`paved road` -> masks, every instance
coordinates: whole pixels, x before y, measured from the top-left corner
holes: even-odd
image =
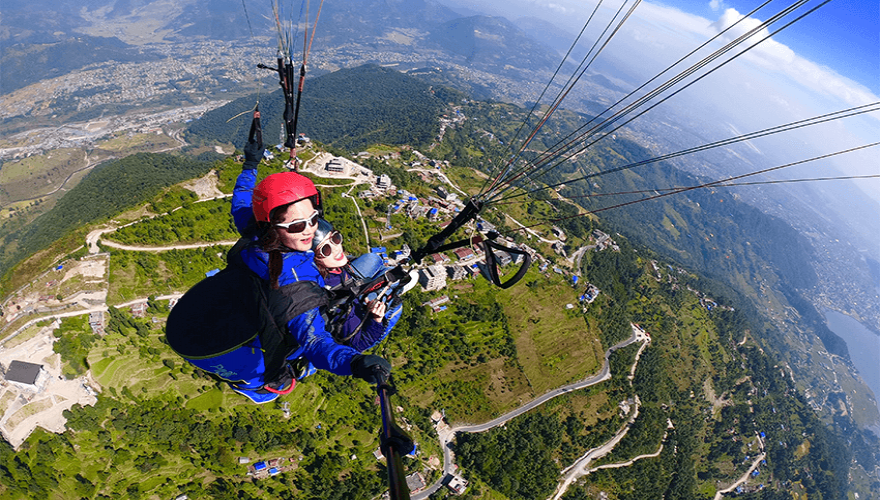
[[[514,418],[560,395],[574,390],[586,388],[611,378],[609,360],[610,356],[614,351],[638,341],[647,339],[643,331],[632,325],[632,336],[625,340],[611,347],[605,352],[603,366],[597,374],[576,382],[554,389],[514,410],[488,422],[480,424],[438,428],[438,435],[444,455],[443,473],[439,479],[422,491],[411,496],[412,500],[424,500],[443,487],[443,481],[447,475],[452,473],[454,464],[454,454],[451,449],[451,444],[457,432],[466,432],[471,433],[482,432],[501,425]]]
[[[626,422],[611,439],[600,446],[590,450],[572,465],[563,471],[563,479],[558,485],[552,500],[560,500],[571,484],[579,478],[589,473],[587,466],[593,461],[603,457],[612,451],[614,447],[618,444],[627,433],[630,427],[637,417],[639,412],[640,400],[636,395],[634,410]]]

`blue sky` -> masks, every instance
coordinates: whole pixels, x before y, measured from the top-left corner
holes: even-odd
[[[880,94],[880,3],[876,0],[834,0],[773,38],[788,46],[801,56],[814,62],[832,68],[837,72],[866,86],[876,94]],[[744,15],[762,3],[755,0],[721,0],[714,2],[707,0],[668,0],[661,3],[710,19],[717,18],[724,9],[732,8]],[[767,9],[773,8],[775,4],[786,5],[792,2],[776,2],[770,4]],[[762,20],[768,16],[757,15]]]

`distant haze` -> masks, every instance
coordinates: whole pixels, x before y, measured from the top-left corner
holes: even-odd
[[[871,33],[861,25],[866,17],[879,25],[876,2],[842,1],[825,6],[669,101],[663,108],[672,108],[707,124],[699,129],[703,140],[715,140],[848,108],[879,101],[876,38],[880,25]],[[635,13],[597,61],[595,67],[625,81],[634,88],[757,6],[760,2],[675,1],[664,4],[641,2]],[[753,151],[766,155],[770,162],[788,162],[833,152],[879,140],[880,116],[874,113],[751,143]],[[514,20],[519,17],[537,17],[554,23],[570,33],[573,40],[594,7],[595,3],[569,0],[479,0],[467,2],[465,10],[453,0],[442,2],[459,11],[479,9]],[[814,177],[836,175],[863,175],[880,173],[880,153],[875,148],[792,170],[776,178]],[[581,44],[588,47],[621,2],[605,2],[602,10]],[[778,39],[790,40],[805,52],[818,54],[817,45],[835,64],[834,68],[817,63]],[[771,5],[741,24],[745,25],[734,37],[788,5]],[[880,180],[858,181],[858,187],[880,203]],[[858,27],[848,33],[840,27],[847,24]],[[815,32],[816,25],[828,27],[825,31]],[[689,12],[698,12],[716,17],[706,18]],[[874,77],[866,76],[873,63]],[[841,73],[863,78],[859,82]],[[874,48],[854,51],[854,47]],[[831,185],[822,187],[834,192]]]

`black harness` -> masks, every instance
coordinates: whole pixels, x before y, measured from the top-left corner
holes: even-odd
[[[240,254],[242,249],[253,242],[243,237],[227,254],[227,266],[218,273],[201,281],[184,294],[169,314],[166,330],[166,338],[171,348],[182,357],[192,359],[207,359],[231,352],[245,346],[256,347],[256,338],[265,357],[264,390],[278,392],[275,388],[286,386],[308,362],[302,357],[292,363],[286,358],[301,348],[287,330],[289,320],[311,309],[328,305],[328,293],[313,281],[299,281],[274,290],[244,263]]]

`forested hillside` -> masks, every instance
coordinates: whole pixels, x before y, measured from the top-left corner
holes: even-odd
[[[104,164],[93,171],[80,183],[60,200],[53,209],[38,218],[24,229],[11,233],[4,238],[0,258],[0,276],[8,283],[10,270],[23,258],[45,248],[51,244],[88,224],[98,222],[149,200],[158,194],[161,189],[207,172],[212,166],[211,162],[203,161],[165,154],[142,153]]]
[[[355,151],[375,143],[421,147],[429,145],[439,132],[438,118],[447,103],[456,99],[458,93],[445,89],[434,89],[416,79],[392,70],[373,65],[341,70],[309,80],[303,95],[297,131],[323,143],[347,150]],[[246,111],[253,108],[258,96],[247,96],[208,113],[187,128],[186,140],[197,143],[233,143],[242,147],[250,124],[250,115]],[[260,98],[260,108],[266,141],[274,144],[281,132],[284,101],[280,90]]]
[[[634,246],[618,236],[619,251],[590,252],[580,273],[603,291],[584,312],[565,310],[559,302],[574,301],[580,292],[556,274],[531,270],[521,284],[503,292],[492,288],[479,276],[455,283],[456,298],[443,313],[433,313],[421,304],[434,295],[414,290],[405,295],[405,314],[381,352],[392,361],[399,392],[394,398],[419,445],[420,456],[404,459],[408,472],[421,471],[430,482],[440,477],[429,460],[442,454],[428,416],[442,407],[451,423],[485,421],[553,388],[598,372],[602,350],[631,335],[630,321],[639,323],[653,338],[629,380],[638,345],[616,351],[611,358],[611,379],[587,389],[567,393],[498,429],[482,434],[460,434],[455,450],[471,486],[465,498],[545,499],[552,492],[561,468],[610,438],[626,421],[619,404],[640,397],[640,413],[627,436],[601,464],[621,463],[641,454],[660,454],[626,467],[597,471],[570,490],[566,499],[591,498],[603,490],[611,500],[668,498],[711,499],[719,480],[726,483],[743,474],[760,445],[767,454],[760,472],[770,491],[793,491],[823,499],[843,498],[850,459],[873,464],[877,438],[856,432],[848,444],[821,423],[755,339],[760,329],[747,318],[753,311],[726,308],[741,301],[734,293],[698,276],[670,266],[648,248]],[[111,307],[105,335],[93,335],[85,317],[62,320],[56,345],[70,377],[89,371],[102,388],[97,406],[75,407],[67,413],[69,430],[61,435],[38,431],[17,452],[7,445],[0,447],[0,492],[6,498],[173,498],[183,493],[194,499],[237,498],[251,499],[294,498],[371,499],[383,491],[385,470],[373,457],[380,423],[371,388],[357,380],[320,374],[305,379],[285,401],[290,403],[290,418],[283,418],[279,405],[253,405],[179,360],[165,345],[162,326],[168,313],[168,302],[150,299],[145,319]],[[111,296],[128,299],[187,285],[222,264],[215,249],[166,252],[158,255],[112,250]],[[237,457],[264,460],[281,458],[282,474],[258,480],[247,476]],[[183,198],[180,211],[204,218],[203,209]],[[348,200],[329,195],[330,213],[337,213]],[[152,203],[166,209],[179,197],[160,195]],[[724,307],[707,310],[700,298],[709,295]],[[240,167],[229,160],[220,166],[222,178]],[[594,220],[583,229],[610,230]],[[771,498],[759,493],[746,498]]]
[[[607,207],[644,198],[667,188],[698,185],[706,182],[676,168],[668,162],[655,163],[598,176],[594,174],[653,158],[650,152],[631,141],[621,137],[607,137],[575,161],[564,162],[540,176],[523,182],[535,188],[542,184],[556,186],[560,194],[589,210],[598,210],[606,224],[638,243],[652,248],[673,260],[725,283],[755,301],[762,286],[774,287],[790,298],[789,302],[808,318],[817,318],[818,312],[801,295],[818,280],[810,262],[812,250],[805,238],[786,223],[738,200],[735,188],[700,189],[664,198],[603,211]],[[525,120],[526,110],[509,105],[472,102],[462,107],[464,113],[471,117],[458,129],[447,134],[449,139],[437,150],[441,155],[472,167],[488,171],[504,151],[505,138],[515,131],[511,126]],[[582,117],[560,114],[546,124],[534,150],[548,148],[578,125]],[[846,346],[838,336],[810,320],[817,327],[816,334],[830,352],[847,357]],[[549,198],[550,190],[539,190],[533,196]],[[484,130],[493,130],[499,141],[485,135]],[[559,225],[568,226],[578,219],[565,219]],[[568,209],[562,206],[560,215],[564,218]],[[625,193],[612,196],[607,193]]]

